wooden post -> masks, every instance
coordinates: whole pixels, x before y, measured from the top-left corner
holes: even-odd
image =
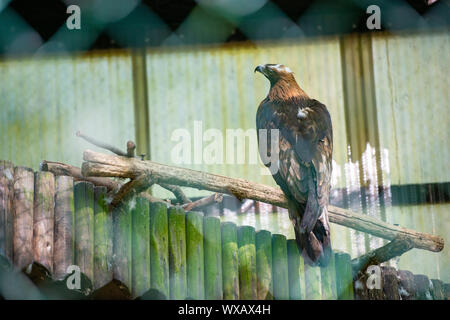
[[[51,273],[53,273],[53,259],[54,237],[54,204],[55,187],[53,174],[49,172],[38,172],[35,174],[34,195],[33,233],[33,244],[34,262],[37,262],[41,264]]]
[[[0,254],[7,258],[11,263],[13,260],[13,209],[14,187],[14,164],[8,161],[0,160]]]
[[[170,207],[168,214],[169,252],[169,275],[170,299],[177,300],[185,299],[187,294],[187,286],[186,243],[186,216],[184,210],[180,207]]]
[[[288,265],[287,250],[287,245],[286,236],[279,234],[272,235],[273,269],[273,293],[274,299],[279,300],[285,300],[289,299]]]
[[[107,188],[105,187],[95,187],[94,190],[94,277],[93,286],[94,290],[98,289],[104,286],[113,279],[113,226],[112,215],[107,209],[107,204],[105,200]]]
[[[237,232],[237,229],[235,224],[231,222],[224,222],[221,227],[222,243],[222,253],[223,287],[223,298],[226,300],[235,300],[239,299],[239,280],[238,257]]]
[[[131,209],[132,219],[132,297],[137,297],[143,294],[150,289],[151,282],[150,259],[150,222],[149,203],[147,199],[138,196],[135,200],[135,206]]]
[[[34,174],[32,169],[24,167],[16,167],[14,173],[14,197],[13,204],[14,208],[13,237],[13,260],[16,267],[21,270],[33,262],[33,216],[34,194]]]
[[[204,217],[204,254],[205,276],[205,299],[216,300],[223,300],[222,273],[222,263],[221,240],[220,218],[210,216],[208,217]]]
[[[329,263],[326,267],[320,267],[321,273],[322,295],[323,300],[337,300],[336,285],[336,278],[335,257],[332,253]]]
[[[239,249],[238,253],[239,269],[239,278],[240,300],[255,300],[257,297],[256,274],[256,259],[255,236],[255,231],[254,227],[248,226],[240,226],[238,229],[238,243]]]
[[[288,262],[289,282],[289,294],[291,300],[303,300],[306,298],[305,293],[305,277],[304,262],[302,258],[298,249],[297,243],[295,239],[288,239],[287,242]]]
[[[74,186],[75,219],[75,264],[80,267],[81,271],[93,282],[94,270],[94,187],[92,183],[88,182],[77,182]]]
[[[187,259],[187,280],[188,290],[187,294],[189,298],[200,300],[204,299],[204,258],[203,235],[203,213],[199,212],[188,212],[186,216],[186,235],[187,243],[186,241]]]
[[[68,176],[57,176],[55,179],[55,202],[54,217],[55,221],[54,230],[54,249],[53,262],[54,278],[60,280],[67,275],[67,269],[69,266],[74,264],[74,248],[73,250],[74,240],[73,222],[74,216],[74,191],[73,178]]]
[[[353,283],[352,274],[351,259],[349,254],[340,252],[336,252],[335,255],[336,279],[337,298],[340,300],[354,300],[353,289]]]
[[[113,231],[114,235],[113,250],[113,278],[122,282],[127,288],[132,293],[132,218],[130,206],[130,203],[124,203],[114,209],[112,213],[113,215]]]
[[[273,289],[272,272],[273,268],[272,251],[272,237],[270,232],[266,230],[261,230],[256,233],[255,241],[256,247],[256,262],[257,284],[257,300],[269,300],[273,299]]]
[[[162,293],[167,297],[169,296],[169,268],[168,245],[168,225],[167,208],[165,204],[159,203],[150,203],[150,242],[151,284],[151,288],[159,290]]]
[[[306,299],[309,300],[321,300],[322,298],[321,281],[321,271],[319,267],[313,267],[307,264],[304,264],[305,272],[305,291]]]

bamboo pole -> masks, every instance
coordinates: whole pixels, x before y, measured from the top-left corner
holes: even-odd
[[[321,273],[322,296],[322,300],[337,300],[336,285],[336,278],[335,257],[332,253],[329,263],[326,267],[320,267]]]
[[[112,213],[113,217],[113,258],[113,278],[122,282],[127,287],[130,292],[132,292],[132,217],[130,203],[126,203],[115,208]]]
[[[353,300],[353,279],[352,274],[351,259],[349,254],[340,252],[336,252],[335,255],[336,279],[337,298],[340,300]]]
[[[169,275],[170,299],[177,300],[185,299],[187,294],[186,245],[186,216],[184,210],[178,206],[169,208],[168,217],[169,249]]]
[[[188,212],[186,216],[186,241],[187,261],[187,280],[188,290],[187,294],[189,298],[200,300],[204,299],[204,257],[203,234],[203,213],[199,212]]]
[[[224,300],[235,300],[239,299],[239,280],[238,257],[237,232],[237,229],[235,224],[231,222],[225,222],[221,224],[222,246],[222,253],[223,287],[223,296]]]
[[[240,300],[255,300],[257,297],[256,272],[256,259],[255,236],[255,229],[251,226],[240,226],[238,229],[238,246],[239,276]]]
[[[143,294],[150,289],[151,282],[150,281],[150,267],[150,222],[149,203],[147,199],[138,196],[135,200],[135,207],[131,210],[132,218],[132,297],[137,297]]]
[[[53,174],[49,172],[35,172],[34,197],[33,233],[33,247],[34,261],[39,263],[45,267],[50,273],[53,273],[53,260],[54,238],[54,204],[55,187]]]
[[[34,193],[34,174],[32,169],[24,167],[16,167],[14,173],[14,198],[13,203],[14,207],[13,238],[13,257],[14,265],[21,270],[33,262],[33,217]]]
[[[273,266],[273,293],[274,299],[279,300],[285,300],[289,299],[288,267],[287,248],[287,241],[285,236],[280,234],[273,234],[272,237]]]
[[[13,260],[13,209],[14,187],[14,166],[12,162],[0,160],[0,254],[7,258],[11,263]]]
[[[289,282],[289,295],[291,300],[303,300],[306,298],[305,293],[305,284],[304,261],[299,252],[297,243],[295,239],[288,239],[287,242],[288,262]]]
[[[96,290],[104,286],[113,279],[113,223],[111,213],[108,212],[107,205],[105,200],[107,188],[99,186],[94,188],[94,275],[93,288]]]
[[[251,199],[268,203],[282,207],[287,208],[288,204],[283,192],[279,189],[241,179],[231,178],[183,168],[170,166],[148,161],[142,161],[137,159],[104,154],[86,150],[83,155],[84,162],[82,166],[82,175],[89,176],[135,178],[144,173],[149,175],[157,183],[166,183],[195,188],[234,195],[237,199]],[[390,241],[400,235],[410,239],[414,247],[437,252],[442,251],[444,244],[443,237],[422,233],[386,223],[370,216],[353,212],[349,210],[336,207],[329,205],[328,209],[330,222],[341,225],[386,239]]]
[[[151,288],[158,290],[167,297],[169,296],[169,268],[168,245],[168,225],[167,208],[165,204],[159,203],[150,203],[150,249],[151,277],[150,275],[151,283]]]
[[[269,300],[273,299],[273,291],[272,270],[273,266],[272,253],[272,236],[270,232],[266,230],[261,230],[256,233],[255,241],[256,249],[256,262],[257,284],[257,300]]]
[[[92,183],[88,182],[77,182],[74,186],[75,221],[75,264],[80,267],[81,270],[92,282],[94,274],[94,187]]]
[[[319,267],[313,267],[307,264],[304,264],[305,276],[305,295],[307,300],[322,300],[321,277],[321,272]]]
[[[74,191],[73,178],[68,176],[57,176],[55,179],[55,202],[54,217],[55,221],[54,232],[54,244],[53,267],[54,272],[53,275],[55,279],[63,279],[67,274],[67,268],[74,263],[74,249],[73,251],[74,239],[73,223],[74,215]]]
[[[208,217],[204,217],[204,251],[205,273],[205,299],[214,300],[223,300],[222,274],[222,263],[221,240],[220,218],[210,216]]]

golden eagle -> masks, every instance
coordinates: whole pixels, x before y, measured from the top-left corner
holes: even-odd
[[[332,153],[333,143],[331,118],[326,106],[318,101],[310,98],[298,85],[291,70],[286,66],[278,64],[258,65],[255,70],[263,74],[270,82],[270,89],[268,95],[260,104],[257,111],[256,121],[258,132],[264,132],[259,129],[266,129],[268,134],[274,129],[278,129],[279,139],[278,148],[275,148],[277,155],[270,154],[270,159],[279,159],[276,165],[276,170],[271,170],[274,179],[287,197],[289,205],[288,210],[295,232],[297,244],[306,262],[311,265],[327,266],[332,253],[327,207],[329,201],[330,185],[332,166]],[[260,145],[260,155],[263,160],[268,156],[262,153],[260,133],[257,140]],[[268,144],[266,150],[270,150],[270,139],[266,139]],[[268,167],[274,164],[269,163],[263,163]]]

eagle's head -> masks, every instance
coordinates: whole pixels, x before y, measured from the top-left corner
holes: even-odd
[[[254,72],[258,72],[262,73],[270,82],[272,86],[273,85],[279,81],[281,79],[289,81],[295,81],[291,69],[284,65],[280,64],[267,64],[263,65],[259,65],[255,68]]]
[[[295,79],[292,71],[287,66],[280,64],[266,64],[264,65],[258,65],[254,71],[262,73],[270,82],[270,88],[268,96],[269,100],[274,101],[282,102],[291,101],[297,103],[298,99],[307,99],[308,97],[304,91],[300,88]]]

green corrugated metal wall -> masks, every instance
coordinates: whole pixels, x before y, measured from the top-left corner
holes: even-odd
[[[255,66],[264,63],[284,63],[292,68],[300,84],[311,96],[325,103],[331,112],[334,128],[334,186],[351,190],[373,183],[373,170],[381,168],[382,185],[449,181],[448,156],[448,79],[449,37],[447,33],[396,36],[384,35],[363,38],[359,46],[364,49],[361,57],[348,60],[342,50],[342,42],[338,37],[297,42],[229,45],[218,47],[155,49],[148,50],[146,55],[151,155],[153,160],[171,164],[171,148],[177,143],[171,140],[173,129],[186,128],[192,133],[194,120],[203,120],[203,132],[214,127],[224,133],[225,129],[254,128],[256,107],[267,93],[269,84],[261,75],[252,73]],[[81,164],[83,149],[94,148],[74,135],[78,129],[124,149],[127,139],[135,139],[132,64],[131,51],[109,51],[72,57],[25,58],[0,60],[0,115],[1,137],[0,159],[8,159],[17,164],[36,168],[42,159]],[[386,208],[386,220],[419,230],[441,234],[448,243],[448,204],[390,207]],[[373,89],[381,153],[381,163],[376,163],[370,142],[373,129],[370,113],[365,113],[368,128],[358,132],[359,112],[344,101],[344,92]],[[442,255],[415,250],[400,259],[398,266],[450,281],[448,245]],[[354,257],[381,242],[333,224],[333,241],[335,248],[350,252]],[[193,164],[192,168],[274,185],[271,177],[261,175],[259,165],[226,164],[222,165]],[[263,228],[269,226],[293,238],[288,216],[282,213],[275,220],[248,216],[243,221]],[[357,80],[352,87],[344,87],[346,70],[368,70],[370,52],[373,57],[373,85],[365,78],[369,74],[364,72],[359,80],[367,82],[362,88]],[[370,214],[380,217],[379,201],[375,198],[370,209]],[[172,196],[157,188],[154,192],[161,196]],[[348,161],[348,146],[356,157]],[[358,136],[350,142],[348,132]],[[201,195],[199,191],[193,190],[188,195]]]
[[[23,165],[37,169],[42,159],[65,162],[80,166],[82,162],[82,152],[87,148],[99,150],[74,135],[79,130],[125,149],[126,140],[134,138],[134,120],[131,63],[130,55],[126,52],[105,53],[101,53],[69,57],[65,56],[33,59],[27,58],[0,60],[0,126],[1,130],[0,141],[0,159],[8,159],[18,165]]]

